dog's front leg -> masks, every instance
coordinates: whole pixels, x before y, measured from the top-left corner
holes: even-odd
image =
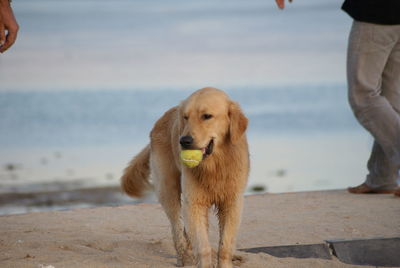
[[[241,196],[230,202],[218,206],[218,212],[220,231],[220,238],[218,256],[218,264],[217,268],[233,268],[232,260],[233,254],[235,250],[236,238],[237,232],[239,227],[241,214],[243,203],[243,197]]]
[[[207,216],[208,218],[208,207],[197,203],[193,203],[185,200],[183,208],[184,212],[185,224],[188,231],[188,234],[193,246],[198,268],[212,268],[212,257],[210,244],[209,244],[207,227],[208,223]]]
[[[202,194],[197,190],[193,192],[189,185],[185,185],[183,191],[183,212],[185,224],[186,229],[190,240],[192,244],[197,263],[197,268],[212,268],[212,253],[208,237],[208,211],[209,207],[204,201],[204,199],[200,195]]]

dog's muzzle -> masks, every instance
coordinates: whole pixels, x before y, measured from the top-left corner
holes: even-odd
[[[195,149],[199,149],[194,147],[194,140],[192,136],[182,136],[179,141],[182,148],[182,149],[186,150]],[[203,155],[203,159],[208,156],[212,154],[214,146],[214,139],[211,139],[207,146],[203,148],[201,148]]]

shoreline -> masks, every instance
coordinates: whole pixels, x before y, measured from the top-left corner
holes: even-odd
[[[0,216],[0,262],[2,267],[37,267],[41,265],[51,265],[56,268],[65,267],[157,267],[161,268],[175,267],[175,255],[168,221],[159,204],[140,203],[142,204],[61,211],[38,212],[16,215]],[[391,195],[352,195],[343,190],[325,191],[252,195],[246,196],[241,225],[237,239],[237,249],[294,245],[321,244],[328,240],[345,240],[400,237],[400,199]],[[335,257],[331,259],[311,258],[280,258],[264,253],[239,252],[244,259],[241,268],[276,267],[305,267],[309,268],[326,267],[377,267],[375,266],[359,266],[343,263]],[[218,226],[215,217],[211,215],[209,238],[214,249],[218,244]]]
[[[95,208],[101,206],[107,206],[112,207],[130,204],[136,204],[144,202],[151,203],[157,202],[153,195],[149,195],[146,199],[142,200],[134,199],[128,196],[121,191],[120,186],[98,186],[96,187],[88,187],[72,189],[39,191],[26,191],[16,192],[0,193],[0,216],[5,215],[17,215],[34,212],[59,211],[67,211],[80,208]]]

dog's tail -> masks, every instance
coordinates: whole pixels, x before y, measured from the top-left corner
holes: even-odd
[[[150,169],[149,165],[150,153],[150,145],[147,145],[140,153],[135,156],[124,171],[124,173],[121,179],[121,186],[123,191],[130,196],[135,197],[142,197],[146,191],[152,189],[151,185],[149,181]]]

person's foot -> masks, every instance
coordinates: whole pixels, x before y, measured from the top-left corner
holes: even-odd
[[[356,194],[367,194],[371,193],[380,194],[391,194],[396,192],[396,190],[395,189],[391,190],[381,190],[373,189],[368,186],[364,183],[360,185],[355,187],[350,187],[346,190],[348,190],[348,192]]]
[[[400,188],[398,189],[394,192],[394,195],[400,197]]]

